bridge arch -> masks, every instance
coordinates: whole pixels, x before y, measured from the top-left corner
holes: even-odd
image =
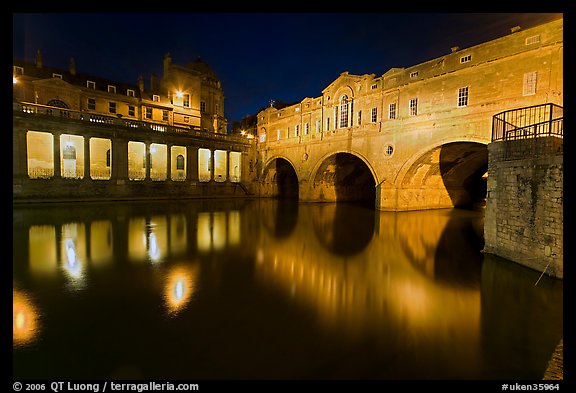
[[[323,156],[317,161],[312,169],[308,183],[308,200],[322,202],[364,202],[369,203],[373,206],[376,196],[376,184],[378,184],[378,178],[373,167],[365,157],[357,152],[346,150],[335,150]]]
[[[487,145],[486,141],[474,139],[444,140],[420,150],[402,165],[395,178],[393,186],[396,190],[398,207],[402,210],[402,206],[411,206],[411,209],[425,208],[468,207],[485,201],[488,158]]]
[[[289,158],[282,156],[274,156],[268,160],[263,167],[262,174],[260,178],[260,196],[265,197],[270,197],[284,199],[299,199],[299,179],[293,163]]]

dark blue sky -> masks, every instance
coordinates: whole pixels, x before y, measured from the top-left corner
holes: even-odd
[[[348,13],[117,13],[13,13],[13,57],[33,61],[37,49],[42,50],[44,65],[66,68],[70,57],[74,57],[79,72],[132,83],[142,74],[148,82],[152,73],[162,76],[162,61],[164,54],[170,52],[174,63],[184,65],[200,57],[210,65],[222,82],[225,96],[225,114],[230,124],[267,106],[270,100],[291,102],[322,95],[321,91],[344,71],[354,74],[382,74],[392,67],[406,67],[447,54],[453,46],[468,47],[509,33],[511,27],[518,25],[526,28],[561,17],[559,13]]]

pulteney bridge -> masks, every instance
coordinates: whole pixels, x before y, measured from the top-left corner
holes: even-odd
[[[450,54],[406,68],[392,68],[379,77],[374,74],[354,75],[344,72],[315,98],[307,98],[296,104],[282,108],[269,107],[257,114],[258,158],[257,168],[260,195],[298,198],[302,201],[342,201],[359,200],[374,201],[378,209],[395,211],[455,207],[485,201],[488,164],[488,145],[491,141],[493,116],[501,112],[546,104],[563,105],[563,24],[562,19],[525,30],[513,29],[509,35],[465,49],[455,47]],[[539,113],[527,122],[536,123],[546,120]]]

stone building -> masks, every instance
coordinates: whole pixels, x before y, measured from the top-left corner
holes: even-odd
[[[211,67],[199,58],[184,67],[173,63],[170,54],[165,55],[163,63],[163,74],[161,78],[152,73],[147,87],[141,74],[134,85],[78,72],[74,59],[70,58],[69,69],[63,70],[45,65],[40,51],[38,49],[34,64],[15,59],[13,65],[14,84],[13,97],[15,101],[32,103],[110,116],[116,116],[123,119],[145,121],[153,123],[216,133],[227,133],[227,121],[224,116],[224,93],[220,82]]]

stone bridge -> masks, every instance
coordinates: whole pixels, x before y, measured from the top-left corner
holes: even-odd
[[[486,176],[488,160],[487,145],[490,141],[492,116],[495,112],[488,108],[472,114],[458,115],[451,113],[425,116],[417,121],[411,119],[402,121],[395,127],[376,129],[372,127],[357,128],[351,127],[321,134],[270,142],[260,148],[261,169],[260,192],[262,196],[276,196],[297,197],[303,202],[375,200],[375,206],[382,210],[409,210],[441,208],[470,205],[483,200],[486,195]]]

